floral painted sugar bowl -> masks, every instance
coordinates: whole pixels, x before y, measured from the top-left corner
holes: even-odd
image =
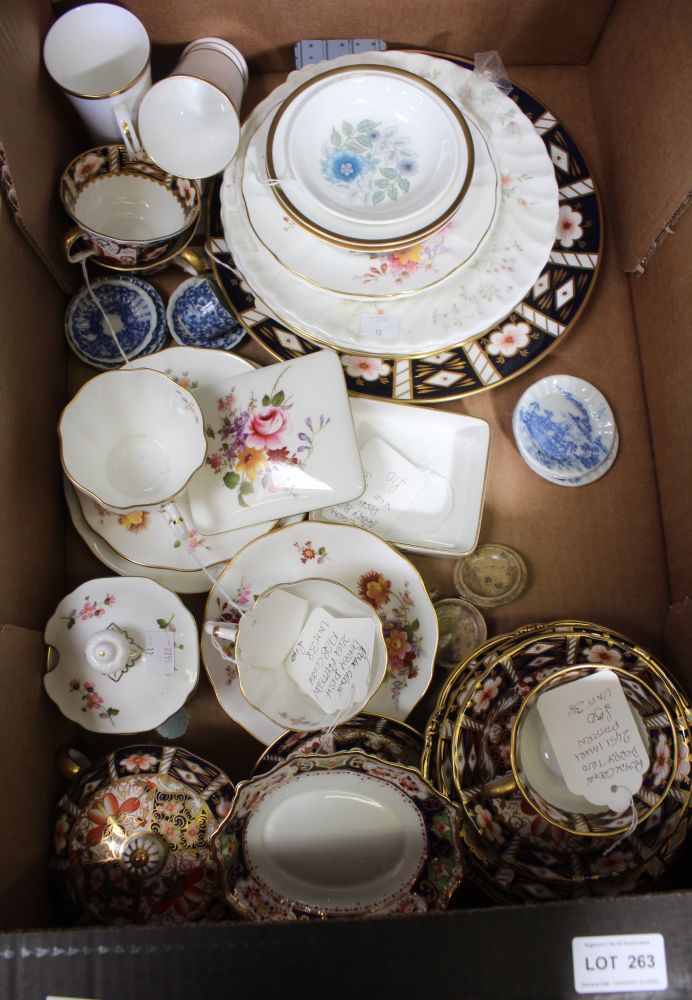
[[[58,765],[63,774],[76,776],[58,802],[52,823],[50,864],[71,901],[86,922],[171,924],[218,917],[225,913],[211,838],[230,808],[235,789],[226,775],[213,765],[183,749],[171,746],[137,745],[117,750],[94,764],[81,769],[76,756],[65,749],[59,754]]]

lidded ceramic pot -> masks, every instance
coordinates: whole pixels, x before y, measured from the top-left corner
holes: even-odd
[[[52,821],[50,867],[59,876],[70,899],[87,921],[107,924],[130,923],[175,924],[223,915],[217,867],[210,840],[230,808],[235,789],[227,776],[214,765],[179,747],[135,744],[115,751],[92,765],[81,768],[75,755],[65,750],[58,755],[59,770],[74,778],[59,802]]]

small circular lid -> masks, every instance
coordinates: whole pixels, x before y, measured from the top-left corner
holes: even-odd
[[[174,923],[212,917],[222,912],[216,863],[210,839],[231,807],[234,788],[224,771],[181,748],[138,744],[118,750],[80,772],[60,800],[53,818],[50,867],[59,874],[73,903],[91,919],[103,923]]]
[[[434,606],[438,617],[440,639],[438,645],[437,662],[445,667],[453,668],[466,658],[487,639],[487,627],[484,619],[476,607],[461,598],[447,598],[436,602]]]
[[[468,556],[456,563],[453,574],[455,585],[460,595],[479,607],[496,607],[509,603],[519,597],[525,588],[527,580],[527,570],[523,558],[513,549],[500,543],[489,543],[480,545]]]

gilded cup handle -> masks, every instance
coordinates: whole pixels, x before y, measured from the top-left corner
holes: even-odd
[[[63,245],[64,253],[69,263],[78,263],[87,257],[94,255],[95,251],[92,249],[80,251],[73,253],[72,248],[77,241],[88,238],[88,234],[79,227],[75,227],[68,232],[64,238]]]
[[[204,255],[189,247],[185,247],[177,256],[176,261],[180,260],[184,261],[199,275],[203,275],[208,269],[207,261]]]
[[[72,780],[78,776],[91,763],[87,757],[75,749],[64,745],[57,749],[54,760],[55,766],[62,777],[68,780]]]
[[[491,798],[505,797],[514,793],[518,787],[516,780],[512,772],[496,778],[482,786],[481,791],[484,798]]]

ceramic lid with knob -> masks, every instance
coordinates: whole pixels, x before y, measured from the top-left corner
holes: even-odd
[[[198,633],[194,618],[175,594],[149,579],[108,577],[89,581],[62,599],[43,632],[48,651],[44,688],[64,716],[92,732],[135,734],[155,729],[182,707],[196,686],[199,673]]]
[[[93,765],[81,768],[77,756],[65,750],[58,756],[58,768],[66,775],[77,775],[60,800],[52,820],[50,866],[59,876],[72,902],[88,920],[103,923],[151,923],[172,924],[223,915],[216,864],[210,840],[230,808],[235,788],[219,768],[183,749],[170,746],[138,745],[119,749]]]

